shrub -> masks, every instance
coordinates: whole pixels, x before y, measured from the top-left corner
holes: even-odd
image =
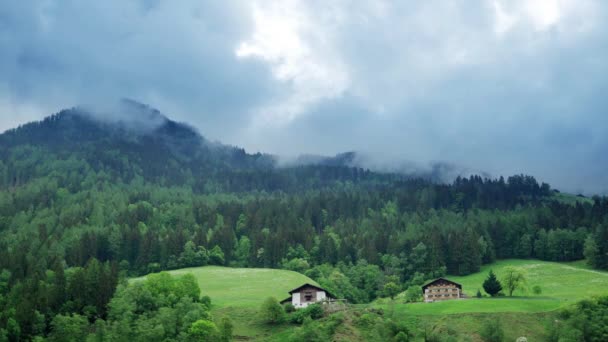
[[[390,320],[386,320],[381,329],[385,333],[384,340],[390,340],[390,339],[401,342],[405,341],[409,341],[411,335],[409,330],[406,325],[402,322],[397,322]]]
[[[294,305],[290,303],[286,303],[285,305],[284,303],[284,309],[286,313],[291,313],[295,311],[295,309]]]
[[[296,272],[303,273],[307,270],[311,268],[309,264],[305,259],[301,258],[294,258],[288,261],[284,259],[282,263],[282,268],[284,269],[291,270]]]
[[[200,300],[202,304],[203,304],[209,308],[211,307],[211,298],[209,296],[205,295],[203,296],[202,296]]]
[[[398,295],[400,291],[400,287],[394,282],[389,282],[384,285],[384,292],[385,296],[390,297],[391,301],[392,300]]]
[[[395,334],[394,340],[397,342],[407,342],[409,341],[409,337],[405,332],[401,331],[396,335]]]
[[[495,319],[491,319],[493,320],[488,320],[483,323],[480,330],[480,336],[484,342],[500,342],[504,341],[504,332],[501,325],[499,320]]]
[[[319,326],[314,324],[310,317],[306,317],[304,321],[303,320],[303,325],[292,334],[290,341],[297,342],[303,341],[312,342],[322,342],[327,341],[327,339],[322,332]]]
[[[216,325],[212,322],[208,320],[201,319],[193,323],[188,331],[188,335],[191,339],[195,340],[214,341],[218,341],[220,337],[220,334],[218,330]]]
[[[304,310],[307,311],[312,319],[319,319],[323,317],[324,315],[324,311],[320,304],[314,304],[310,305]]]
[[[539,295],[542,294],[542,290],[540,286],[539,285],[535,285],[532,290],[535,295]]]
[[[364,313],[356,320],[356,324],[361,327],[368,328],[373,326],[378,318],[378,316],[370,313]]]
[[[343,313],[336,313],[332,315],[331,315],[325,324],[326,333],[330,336],[334,335],[338,327],[342,325],[344,321],[344,317]]]
[[[422,300],[422,292],[419,286],[412,286],[407,289],[407,290],[405,294],[406,302],[417,302]]]
[[[268,297],[264,302],[261,309],[261,314],[265,321],[272,324],[280,323],[284,321],[285,317],[285,312],[282,306],[278,303],[277,299],[273,297]]]
[[[302,324],[306,318],[317,319],[322,318],[324,314],[323,308],[317,304],[313,304],[303,309],[298,310],[290,317],[290,322],[300,324]]]
[[[480,290],[478,288],[476,295],[477,298],[482,298],[482,294]]]
[[[229,342],[233,340],[233,329],[234,327],[232,321],[227,317],[223,317],[221,321],[219,326],[220,338],[222,342]]]

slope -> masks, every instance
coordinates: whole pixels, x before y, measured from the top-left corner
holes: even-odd
[[[309,278],[299,273],[287,270],[252,268],[233,268],[214,266],[187,268],[169,271],[173,275],[190,273],[194,275],[198,281],[202,294],[211,297],[213,316],[218,317],[228,316],[234,324],[234,333],[236,338],[250,340],[265,340],[269,337],[293,329],[288,325],[270,326],[264,323],[257,313],[263,301],[270,296],[281,300],[289,296],[288,291],[305,283],[318,284]],[[135,282],[144,278],[144,277],[130,279]]]
[[[305,283],[317,284],[309,278],[299,273],[286,270],[254,268],[234,268],[215,266],[205,266],[168,271],[168,273],[175,275],[190,273],[194,275],[198,281],[202,294],[211,297],[214,307],[235,307],[258,308],[263,300],[270,296],[281,300],[289,296],[288,291]],[[144,278],[139,276],[131,281],[137,281]]]
[[[560,263],[535,260],[502,260],[490,265],[485,265],[480,272],[462,277],[448,277],[449,279],[462,284],[464,293],[468,295],[470,299],[430,303],[395,304],[395,311],[400,314],[417,315],[437,315],[471,313],[511,312],[528,312],[532,313],[552,311],[569,305],[584,298],[608,294],[608,272],[604,272],[587,269],[579,262],[571,263]],[[506,266],[513,266],[525,270],[527,278],[527,288],[516,290],[513,297],[484,298],[480,299],[474,298],[477,290],[483,291],[482,284],[489,271],[493,270],[500,279]],[[531,289],[535,286],[540,286],[542,293],[538,295],[533,295]],[[379,301],[379,306],[388,308],[386,301]]]

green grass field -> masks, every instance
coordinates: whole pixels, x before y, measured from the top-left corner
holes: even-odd
[[[590,269],[583,262],[559,263],[534,260],[504,260],[484,266],[479,273],[461,277],[446,277],[463,285],[463,291],[473,298],[433,303],[404,304],[400,298],[392,302],[382,298],[371,304],[354,306],[353,311],[370,307],[382,308],[387,316],[405,322],[420,334],[422,327],[431,325],[433,331],[468,338],[472,341],[480,341],[477,332],[484,321],[489,318],[500,320],[505,328],[506,338],[513,340],[520,336],[526,336],[531,340],[541,340],[545,338],[545,325],[552,323],[553,311],[589,297],[608,294],[608,272],[601,272]],[[211,296],[213,305],[212,314],[217,318],[228,316],[233,320],[236,340],[263,341],[282,341],[288,336],[294,327],[288,324],[272,326],[265,324],[257,313],[262,302],[271,295],[280,300],[288,296],[288,291],[304,283],[316,283],[306,276],[292,271],[269,269],[249,269],[208,266],[168,271],[175,275],[191,273],[197,278],[203,295]],[[526,287],[541,286],[542,295],[534,295],[531,290],[514,292],[514,297],[486,298],[478,299],[474,297],[478,288],[482,290],[482,284],[491,268],[500,278],[506,265],[525,269],[528,279]],[[345,330],[353,327],[345,324]]]
[[[526,312],[531,313],[552,311],[589,297],[608,294],[608,273],[588,269],[581,262],[571,263],[559,263],[534,260],[504,260],[482,267],[481,272],[466,276],[446,278],[462,284],[464,293],[472,298],[461,300],[428,303],[396,304],[394,310],[400,314],[425,315],[437,315],[467,313],[516,312]],[[483,292],[482,284],[491,268],[501,279],[503,269],[507,266],[513,266],[518,267],[526,271],[527,279],[527,289],[516,290],[513,297],[484,298],[480,299],[474,298],[478,288]],[[531,290],[536,284],[542,288],[542,294],[534,295]],[[377,303],[383,307],[387,307],[386,300],[382,300]]]
[[[180,275],[190,273],[194,275],[198,281],[202,294],[211,297],[212,303],[212,314],[217,318],[225,316],[230,317],[234,324],[234,334],[237,339],[265,341],[272,337],[286,335],[291,327],[287,325],[269,326],[262,321],[258,314],[258,310],[265,299],[272,296],[280,300],[287,298],[289,291],[305,283],[318,284],[309,278],[299,273],[286,270],[250,268],[233,268],[214,266],[207,266],[167,271],[173,275]],[[144,279],[144,277],[131,279],[132,282]]]
[[[546,339],[546,326],[552,324],[555,310],[566,307],[582,299],[608,294],[608,272],[601,272],[590,269],[583,261],[568,263],[559,263],[534,260],[503,260],[490,265],[483,266],[479,273],[461,277],[450,276],[446,277],[463,285],[463,292],[473,298],[432,303],[422,303],[404,304],[399,298],[392,303],[385,299],[378,300],[371,306],[383,308],[386,314],[397,320],[406,322],[414,329],[419,329],[426,325],[432,327],[433,331],[443,334],[455,333],[460,338],[465,337],[473,341],[481,341],[477,332],[486,319],[498,319],[503,324],[506,340],[514,340],[521,336],[525,336],[531,341]],[[480,299],[474,298],[478,288],[483,291],[482,284],[491,268],[500,279],[505,266],[514,266],[524,269],[527,274],[527,290],[519,290],[514,293],[514,297],[484,298]],[[542,288],[542,295],[534,295],[531,290],[536,284]]]
[[[289,296],[288,291],[305,283],[318,284],[309,278],[299,273],[286,270],[250,268],[233,268],[214,266],[207,266],[167,271],[173,275],[179,275],[190,273],[194,275],[198,281],[202,295],[210,296],[214,307],[253,307],[258,308],[265,299],[271,296],[281,300]],[[143,279],[142,277],[133,279],[135,281]]]
[[[578,202],[582,204],[593,204],[593,199],[588,197],[582,197],[572,194],[565,193],[561,192],[562,193],[554,193],[553,198],[565,204],[574,205]]]

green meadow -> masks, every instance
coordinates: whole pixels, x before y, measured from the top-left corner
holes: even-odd
[[[486,319],[498,319],[505,328],[505,336],[507,340],[514,340],[521,336],[525,336],[531,341],[544,340],[547,326],[553,323],[554,312],[586,298],[608,294],[608,272],[602,272],[589,269],[583,261],[568,263],[560,263],[535,260],[502,260],[483,267],[480,272],[462,277],[450,276],[446,277],[463,285],[463,292],[468,295],[468,299],[429,303],[420,303],[404,304],[401,296],[392,303],[386,299],[378,300],[370,306],[384,309],[385,313],[397,320],[407,322],[414,330],[426,326],[432,330],[444,334],[454,333],[458,336],[466,336],[473,341],[481,341],[477,333]],[[482,284],[490,270],[494,271],[500,279],[506,266],[514,266],[525,270],[527,278],[526,288],[515,291],[513,297],[484,297],[480,299],[475,297],[477,290],[483,291]],[[540,286],[542,291],[540,295],[534,295],[531,289],[535,286]]]
[[[551,323],[554,311],[589,297],[608,294],[608,273],[589,269],[583,262],[565,263],[547,262],[535,260],[502,260],[490,265],[483,266],[480,272],[462,277],[448,276],[447,278],[462,284],[464,293],[468,295],[468,299],[429,303],[404,304],[401,296],[394,301],[380,299],[371,304],[354,306],[353,310],[363,310],[370,307],[382,308],[387,316],[407,323],[413,330],[418,332],[426,326],[437,332],[448,334],[455,333],[459,336],[468,336],[474,341],[480,340],[476,332],[485,320],[492,317],[501,320],[509,339],[525,336],[534,340],[545,338],[545,326]],[[202,294],[211,297],[214,317],[229,316],[235,325],[235,337],[240,340],[261,341],[281,341],[288,336],[294,327],[288,324],[269,326],[259,318],[258,309],[265,298],[273,296],[280,300],[288,297],[288,291],[304,283],[317,283],[300,273],[284,270],[208,266],[168,271],[175,275],[192,273],[199,282]],[[506,266],[514,266],[525,270],[527,279],[526,288],[515,291],[514,297],[480,298],[474,297],[479,288],[483,293],[482,284],[490,270],[494,271],[500,279]],[[533,286],[541,286],[542,293],[538,296],[532,293]],[[356,331],[348,321],[343,328],[347,331]],[[344,340],[356,339],[352,336]]]
[[[582,262],[570,263],[561,263],[532,260],[502,260],[492,264],[483,266],[480,272],[465,276],[448,276],[447,278],[461,284],[468,299],[429,303],[395,304],[392,309],[399,314],[424,315],[439,315],[465,313],[520,312],[532,313],[552,311],[589,297],[608,294],[608,273],[587,269]],[[519,289],[514,292],[513,297],[500,297],[492,298],[485,296],[481,299],[475,298],[478,288],[484,294],[482,284],[490,270],[494,271],[500,279],[506,266],[513,266],[525,270],[527,281],[525,288]],[[542,292],[539,296],[532,293],[533,286],[540,286]],[[378,306],[385,308],[389,305],[386,299],[377,301]]]
[[[173,275],[181,275],[190,273],[195,276],[201,289],[201,294],[211,297],[213,306],[218,308],[223,307],[235,307],[258,308],[263,300],[271,296],[281,300],[289,296],[288,291],[305,283],[318,284],[306,276],[296,272],[286,270],[251,268],[234,268],[214,266],[206,266],[167,271]],[[144,278],[135,278],[134,281]]]
[[[288,325],[271,326],[264,323],[258,315],[258,310],[265,299],[272,296],[280,300],[287,298],[289,291],[305,283],[318,284],[304,275],[293,271],[273,269],[247,268],[234,268],[214,266],[206,266],[168,271],[172,275],[181,275],[189,273],[194,275],[198,281],[202,294],[211,297],[212,303],[212,314],[217,318],[228,316],[233,322],[235,339],[241,340],[265,341],[271,338],[288,335],[292,327]],[[139,277],[131,281],[138,281],[145,277]]]

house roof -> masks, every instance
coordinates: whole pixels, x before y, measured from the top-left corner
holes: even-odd
[[[298,292],[303,288],[306,287],[311,287],[321,291],[327,292],[326,293],[327,296],[333,298],[337,298],[327,290],[322,288],[318,286],[307,283],[304,284],[288,292],[291,294]]]
[[[292,301],[292,297],[287,297],[289,298],[286,298],[281,301],[280,300],[280,304],[282,304],[291,303]]]
[[[456,287],[462,290],[462,285],[460,284],[445,278],[441,277],[427,283],[421,286],[424,292],[424,289],[440,281],[443,281],[456,285]]]

